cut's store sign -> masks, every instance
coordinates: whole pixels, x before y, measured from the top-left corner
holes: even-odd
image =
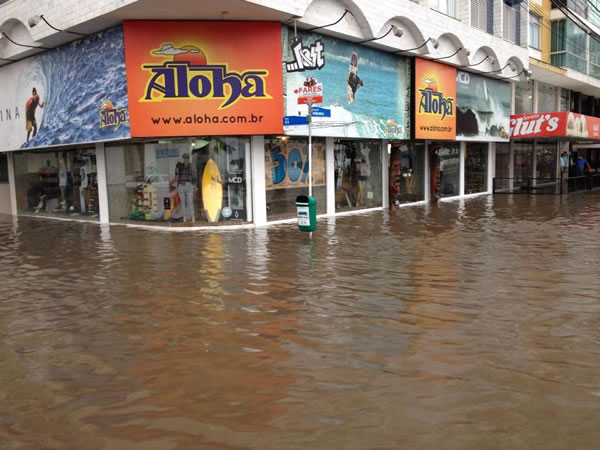
[[[600,139],[600,119],[575,113],[565,112],[538,113],[514,115],[510,117],[511,137],[514,138],[562,137],[575,137],[593,139]]]

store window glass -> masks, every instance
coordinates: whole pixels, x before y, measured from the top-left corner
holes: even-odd
[[[339,140],[334,143],[335,167],[335,198],[336,210],[351,210],[372,207],[382,206],[382,180],[381,143],[377,141]]]
[[[557,143],[555,142],[539,142],[536,146],[536,178],[541,179],[553,179],[557,177],[556,169]]]
[[[487,192],[487,187],[488,153],[488,143],[467,143],[466,147],[465,164],[465,194],[470,194],[483,192]]]
[[[47,152],[18,152],[14,154],[15,183],[17,206],[18,212],[52,216],[65,216],[97,220],[99,213],[97,175],[95,149],[86,149]]]
[[[424,200],[424,179],[425,171],[424,167],[425,159],[425,147],[424,143],[405,142],[407,143],[395,143],[391,145],[390,152],[389,181],[389,196],[390,208],[394,209],[402,204],[420,201]]]
[[[533,112],[533,81],[523,81],[515,83],[515,114],[524,114]]]
[[[558,91],[557,87],[542,82],[538,82],[538,112],[555,112],[557,109],[557,103]]]
[[[439,198],[459,195],[460,169],[460,144],[456,142],[433,142],[429,144],[431,179],[431,201],[436,202]]]
[[[297,195],[307,195],[309,186],[308,177],[308,139],[300,137],[286,138],[265,138],[265,173],[267,212],[267,220],[276,220],[296,217],[296,208],[295,203]],[[326,213],[326,178],[325,145],[324,139],[312,139],[312,158],[313,196],[317,201],[317,214]]]
[[[533,168],[533,143],[516,142],[514,145],[514,179],[523,181],[533,177],[532,166]]]
[[[106,152],[107,176],[110,220],[114,222],[125,221],[140,221],[164,224],[175,222],[187,222],[201,224],[250,220],[249,171],[246,164],[250,150],[250,139],[242,137],[200,137],[180,140],[168,140],[107,147]]]

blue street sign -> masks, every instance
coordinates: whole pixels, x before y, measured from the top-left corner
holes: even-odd
[[[313,107],[312,110],[312,116],[315,117],[331,117],[331,110],[329,109],[318,107]]]
[[[284,116],[283,119],[283,126],[300,125],[308,125],[308,118],[305,116]]]

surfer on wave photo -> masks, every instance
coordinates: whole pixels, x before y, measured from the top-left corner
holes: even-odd
[[[363,82],[357,75],[358,69],[358,54],[355,52],[353,52],[351,58],[347,80],[348,85],[347,89],[348,99],[348,103],[350,104],[354,103],[357,89],[365,84]]]

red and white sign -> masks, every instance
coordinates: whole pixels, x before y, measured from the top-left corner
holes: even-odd
[[[304,83],[304,85],[294,90],[294,93],[298,95],[297,100],[299,104],[319,104],[323,102],[323,87],[322,83],[317,83],[316,79],[312,78],[308,78]]]
[[[540,113],[512,115],[510,119],[511,137],[516,138],[559,137],[575,137],[591,139],[600,139],[600,118],[592,117],[570,112],[551,112],[549,113]]]

